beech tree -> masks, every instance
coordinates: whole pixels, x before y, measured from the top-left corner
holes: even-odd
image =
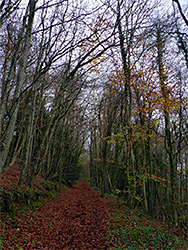
[[[43,178],[72,184],[79,176],[81,169],[80,158],[88,152],[90,159],[89,167],[91,184],[98,186],[102,193],[111,192],[124,198],[130,207],[143,206],[148,213],[164,220],[171,219],[185,226],[186,218],[186,203],[188,195],[187,134],[187,91],[186,87],[187,75],[187,20],[179,1],[174,1],[174,12],[167,17],[156,17],[158,3],[154,1],[136,1],[130,0],[102,1],[93,8],[82,1],[68,1],[52,0],[43,2],[31,0],[20,9],[21,1],[3,1],[0,6],[0,24],[1,30],[0,45],[2,58],[0,66],[1,75],[0,86],[0,175],[7,166],[14,167],[15,162],[20,165],[19,185],[23,184],[32,185],[33,179],[40,174]]]
[[[9,88],[10,82],[12,79],[12,72],[15,66],[16,61],[15,60],[16,55],[17,57],[18,48],[20,47],[23,36],[24,33],[25,37],[23,52],[19,65],[18,71],[16,79],[16,85],[13,97],[13,101],[10,114],[10,119],[7,126],[6,130],[3,135],[3,137],[1,141],[1,151],[0,156],[1,160],[0,165],[0,173],[2,172],[4,165],[6,161],[13,135],[19,107],[19,98],[21,91],[22,86],[24,82],[24,71],[26,67],[29,52],[32,30],[33,22],[35,11],[35,7],[36,1],[32,0],[28,2],[28,9],[23,19],[23,24],[21,28],[15,53],[16,53],[15,57],[13,58],[12,59],[11,65],[9,70],[9,74],[5,82],[3,91],[5,91],[5,96],[3,92],[2,95],[2,99],[3,99],[1,103],[2,104],[0,113],[2,118],[1,118],[0,122],[2,125],[2,120],[4,113],[5,105],[5,101],[7,97],[7,93]]]
[[[117,28],[116,39],[119,38],[119,44],[112,50],[113,66],[108,79],[105,83],[104,94],[98,102],[98,114],[96,120],[92,122],[91,129],[90,164],[92,182],[101,188],[102,193],[110,191],[124,197],[128,205],[133,206],[144,205],[146,211],[164,219],[171,219],[185,226],[186,216],[184,212],[186,205],[186,190],[183,194],[182,189],[187,190],[186,178],[187,174],[187,166],[184,160],[184,154],[181,147],[186,141],[185,131],[186,117],[182,109],[186,110],[187,102],[187,93],[184,86],[186,79],[186,74],[172,58],[178,59],[176,55],[177,48],[174,42],[174,25],[171,19],[165,20],[150,16],[150,25],[145,26],[137,25],[132,34],[132,29],[134,22],[130,22],[131,26],[127,26],[129,18],[129,9],[135,15],[139,13],[133,11],[135,3],[130,4],[125,15],[119,13],[124,9],[119,7],[123,2],[117,2],[117,21]],[[143,23],[147,24],[145,17]],[[169,52],[174,48],[174,53]],[[144,13],[143,7],[140,13]],[[116,13],[114,7],[112,12]]]
[[[1,172],[10,159],[12,158],[10,165],[12,166],[21,153],[24,158],[19,184],[21,185],[27,174],[27,183],[31,184],[33,176],[46,169],[46,159],[50,159],[53,150],[57,149],[57,145],[54,140],[60,123],[65,119],[71,110],[71,107],[75,105],[82,91],[84,82],[82,82],[83,76],[90,68],[89,64],[103,55],[113,44],[108,42],[113,35],[113,30],[107,35],[102,36],[106,31],[106,27],[102,28],[98,25],[98,21],[95,12],[100,10],[100,8],[92,9],[83,9],[78,3],[72,5],[67,1],[49,1],[36,5],[36,1],[31,1],[23,18],[23,25],[18,33],[17,43],[15,47],[15,52],[9,72],[5,72],[4,77],[6,79],[6,84],[2,85],[1,106],[1,120],[2,132],[1,143],[2,147],[1,152]],[[20,70],[17,78],[19,82],[12,85],[16,71],[15,64],[20,61]],[[9,97],[11,101],[12,107],[10,111],[10,116],[5,115]],[[96,22],[85,23],[83,18],[88,18],[92,15]],[[57,76],[60,82],[56,81],[52,72],[60,69]],[[47,169],[51,169],[51,159],[47,164]],[[19,86],[15,89],[15,96],[11,97],[15,86]],[[44,116],[49,116],[48,122],[44,121]],[[46,125],[40,130],[40,123]],[[22,48],[23,39],[25,42],[25,48]],[[24,109],[18,104],[27,105]],[[36,19],[33,23],[34,13]],[[50,93],[51,99],[47,98]],[[46,113],[47,105],[49,110]],[[27,126],[23,129],[23,124]],[[42,132],[42,137],[38,135]],[[31,7],[33,3],[35,7]],[[91,67],[95,67],[95,63]],[[55,86],[55,93],[53,87],[53,86]],[[21,113],[24,112],[26,116]],[[21,56],[22,60],[18,57]],[[49,174],[50,170],[46,173]]]

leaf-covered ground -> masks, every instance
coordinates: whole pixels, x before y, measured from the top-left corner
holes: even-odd
[[[116,199],[106,199],[101,197],[99,193],[92,189],[87,182],[78,182],[78,184],[71,188],[60,188],[56,197],[52,199],[47,199],[42,203],[36,202],[34,211],[28,208],[17,210],[16,214],[2,214],[0,229],[0,249],[4,250],[13,249],[33,250],[37,249],[57,250],[86,249],[91,250],[110,249],[134,250],[141,249],[188,249],[188,245],[182,234],[180,229],[173,228],[166,224],[159,223],[144,215],[137,210],[131,210],[124,205],[124,203]]]
[[[75,187],[66,189],[64,188],[60,189],[56,198],[50,201],[46,200],[42,206],[33,211],[21,211],[18,215],[13,218],[6,217],[2,223],[3,235],[3,245],[2,249],[49,249],[47,250],[56,249],[107,249],[106,243],[104,239],[106,224],[105,218],[106,218],[107,203],[99,194],[89,187],[88,183],[80,182]]]

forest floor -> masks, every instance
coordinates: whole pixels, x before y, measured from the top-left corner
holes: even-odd
[[[188,244],[184,238],[181,230],[168,224],[159,222],[145,215],[137,209],[131,210],[123,202],[118,199],[107,198],[102,198],[98,192],[91,188],[87,182],[78,182],[74,187],[59,187],[56,196],[44,199],[43,202],[35,202],[34,209],[28,209],[27,207],[19,208],[13,213],[2,213],[0,227],[0,250],[17,249],[27,250],[31,249],[52,250],[74,250],[78,249],[82,250],[86,249],[90,250],[111,249],[133,250],[142,249],[188,249]]]

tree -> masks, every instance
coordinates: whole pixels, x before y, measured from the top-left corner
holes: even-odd
[[[1,171],[12,156],[11,166],[22,152],[22,160],[23,164],[20,176],[19,184],[22,184],[26,176],[28,185],[30,185],[34,176],[40,172],[44,172],[47,168],[47,176],[51,171],[51,166],[54,165],[53,160],[48,161],[47,166],[45,161],[57,153],[57,145],[54,141],[58,132],[60,125],[64,124],[63,119],[71,119],[68,115],[72,108],[77,102],[85,83],[81,80],[87,71],[95,67],[95,60],[101,57],[103,53],[113,46],[113,43],[109,43],[109,39],[113,36],[113,29],[110,34],[106,35],[107,23],[103,29],[97,19],[95,24],[93,22],[85,24],[83,18],[95,16],[95,11],[101,9],[99,8],[86,12],[79,6],[72,6],[66,1],[48,1],[43,4],[39,3],[34,10],[38,23],[34,19],[33,26],[33,30],[27,43],[29,49],[30,46],[28,42],[31,41],[33,46],[27,52],[27,57],[23,53],[24,63],[22,70],[22,84],[18,85],[19,89],[15,97],[10,96],[15,87],[10,83],[14,82],[14,74],[17,70],[15,66],[22,55],[22,50],[21,43],[24,38],[24,30],[28,28],[27,21],[27,12],[23,20],[23,26],[20,32],[9,72],[4,72],[5,80],[7,76],[7,81],[3,88],[1,99],[1,124],[3,133],[1,139],[4,146],[3,136],[11,131],[12,137],[7,137],[6,146],[6,153],[2,148],[1,156],[3,158]],[[10,97],[14,118],[14,122],[6,115],[7,101]],[[57,73],[58,83],[53,73],[53,71]],[[11,120],[11,130],[7,126]],[[79,159],[79,153],[76,153],[76,159]],[[20,104],[25,105],[24,110]],[[47,98],[50,92],[51,98]],[[23,130],[23,124],[27,125]],[[81,35],[80,30],[84,31]],[[41,130],[41,124],[44,125]],[[55,170],[53,174],[57,174]],[[23,136],[19,133],[22,132]],[[27,134],[27,140],[25,139]]]
[[[166,21],[151,17],[149,26],[143,28],[139,25],[134,29],[134,21],[130,22],[130,27],[128,21],[135,7],[134,2],[123,16],[121,5],[124,2],[117,2],[117,11],[109,5],[113,12],[117,14],[117,28],[116,39],[119,38],[118,46],[112,49],[113,63],[111,61],[109,77],[105,82],[104,94],[99,100],[92,117],[96,117],[91,126],[91,144],[90,148],[91,168],[91,176],[93,183],[99,186],[103,192],[107,192],[111,191],[119,195],[124,196],[130,206],[136,206],[144,205],[147,212],[151,214],[157,214],[165,219],[170,218],[176,221],[184,214],[177,211],[177,205],[183,208],[185,206],[184,202],[179,201],[185,201],[186,195],[183,194],[182,188],[186,188],[186,165],[184,161],[184,154],[180,145],[187,140],[184,136],[186,120],[185,114],[182,110],[183,106],[186,110],[187,101],[186,94],[182,93],[183,81],[181,72],[173,58],[178,55],[171,53],[171,48],[175,48],[174,52],[176,52],[177,48],[172,36],[174,29],[173,23],[169,19]],[[101,84],[104,83],[103,77],[101,77]],[[179,186],[179,192],[175,191]],[[133,10],[130,15],[129,10]],[[145,13],[143,9],[141,13]]]
[[[13,135],[19,107],[19,98],[21,91],[22,86],[24,82],[24,72],[26,67],[30,46],[31,37],[32,31],[33,22],[35,11],[35,4],[36,4],[35,0],[30,0],[28,4],[28,14],[26,11],[26,14],[23,20],[23,24],[22,28],[20,32],[20,36],[22,36],[23,31],[25,30],[25,40],[23,53],[20,62],[16,80],[16,87],[14,93],[13,100],[13,104],[11,108],[11,113],[9,122],[6,131],[3,135],[3,142],[1,139],[1,144],[2,146],[0,156],[1,160],[0,165],[0,173],[2,172],[4,165],[6,161]],[[20,45],[20,41],[18,41],[18,46]],[[15,63],[14,58],[13,59],[13,63]],[[13,71],[11,70],[13,66],[12,65],[10,71]]]

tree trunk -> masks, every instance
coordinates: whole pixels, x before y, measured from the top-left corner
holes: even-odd
[[[26,32],[25,44],[22,57],[20,62],[16,83],[16,88],[14,94],[11,117],[7,129],[5,133],[5,138],[3,144],[3,148],[0,154],[0,174],[2,173],[4,166],[6,162],[9,151],[13,136],[18,112],[19,108],[19,99],[21,91],[24,81],[24,74],[27,63],[30,46],[33,22],[35,11],[35,0],[30,0],[28,6],[29,4],[29,16],[27,25]]]

